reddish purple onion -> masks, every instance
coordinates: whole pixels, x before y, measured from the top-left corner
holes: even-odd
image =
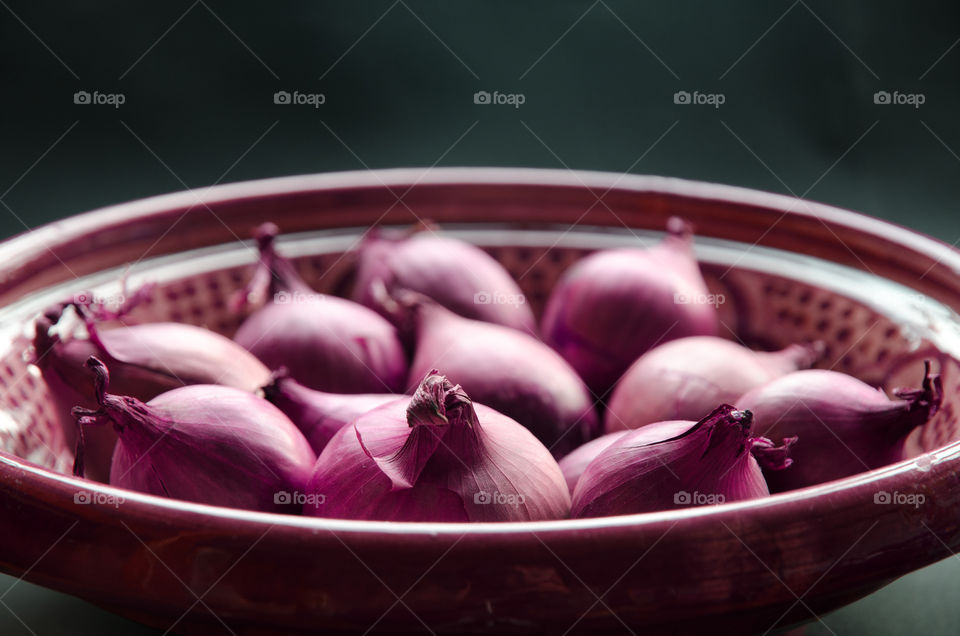
[[[289,419],[270,403],[246,391],[217,385],[192,385],[166,392],[145,403],[132,397],[109,394],[109,375],[105,365],[92,356],[86,365],[94,371],[99,409],[76,408],[75,413],[81,433],[74,473],[82,476],[84,468],[84,431],[97,424],[110,424],[120,436],[114,452],[110,475],[110,484],[150,494],[207,504],[276,512],[299,512],[295,494],[302,493],[317,458],[305,438]]]
[[[499,324],[535,334],[536,324],[532,311],[517,284],[503,266],[481,249],[467,242],[439,234],[429,225],[420,231],[391,233],[384,231],[369,234],[359,249],[356,279],[353,296],[354,300],[378,311],[382,311],[382,306],[376,296],[375,286],[379,280],[389,289],[402,288],[421,293],[455,313],[468,318]]]
[[[473,403],[463,390],[433,369],[423,380],[413,397],[404,397],[360,416],[356,421],[340,430],[321,453],[307,488],[307,498],[315,504],[304,506],[304,513],[324,517],[377,520],[466,522],[551,520],[566,517],[571,500],[558,465],[546,448],[518,423],[492,409]]]
[[[315,452],[319,454],[334,435],[344,426],[355,420],[359,416],[384,404],[395,401],[400,397],[396,394],[339,394],[317,391],[306,387],[287,375],[286,369],[274,373],[269,384],[261,388],[265,398],[280,409],[302,432]]]
[[[797,439],[788,439],[778,448],[769,439],[752,437],[750,433],[752,418],[750,411],[736,410],[731,405],[722,405],[698,422],[671,422],[657,423],[626,433],[597,455],[582,474],[574,490],[571,514],[574,518],[630,514],[765,497],[769,492],[758,459],[769,469],[783,469],[791,465],[787,450]]]
[[[749,390],[784,374],[809,367],[823,355],[823,344],[819,342],[807,345],[794,344],[776,352],[756,352],[731,341],[711,336],[693,336],[670,341],[653,348],[635,361],[618,382],[607,405],[604,428],[607,432],[638,428],[645,425],[666,420],[699,420],[719,404],[732,403]]]
[[[52,308],[36,321],[34,343],[35,361],[54,398],[69,442],[74,443],[76,430],[69,410],[77,404],[92,409],[97,403],[89,381],[89,372],[84,365],[89,356],[97,356],[112,368],[113,386],[118,393],[146,401],[166,391],[188,384],[219,384],[252,392],[269,380],[270,372],[257,358],[229,339],[209,330],[186,324],[163,322],[99,329],[98,320],[120,318],[136,303],[131,303],[112,313],[79,303],[66,303]],[[103,481],[107,479],[116,436],[110,427],[91,430],[87,440],[88,472],[91,478]],[[86,338],[55,332],[67,307],[73,307],[83,319]]]
[[[260,262],[248,285],[233,301],[238,310],[247,304],[267,303],[246,319],[234,336],[235,341],[251,352],[272,369],[287,367],[294,378],[309,388],[340,393],[396,392],[402,390],[407,370],[406,358],[394,327],[374,311],[346,299],[316,293],[300,278],[291,262],[275,252],[274,240],[279,230],[273,223],[266,223],[258,229],[256,235],[260,251]]]
[[[604,397],[631,364],[641,355],[661,342],[692,335],[715,335],[719,318],[695,259],[690,226],[674,216],[668,223],[668,235],[660,244],[650,249],[612,249],[595,253],[582,259],[565,272],[551,294],[541,324],[542,337],[569,362],[596,396]]]
[[[588,391],[573,369],[554,351],[526,333],[496,324],[468,319],[457,315],[419,294],[403,290],[395,293],[390,311],[399,317],[402,332],[416,342],[408,384],[412,392],[423,377],[434,368],[442,368],[450,377],[455,378],[474,399],[512,418],[530,430],[558,458],[596,435],[599,421]]]
[[[893,401],[883,392],[847,374],[823,370],[803,370],[785,375],[748,392],[737,401],[737,407],[753,411],[759,431],[766,436],[799,435],[803,442],[798,452],[793,453],[798,465],[789,471],[767,475],[771,491],[780,492],[838,479],[904,460],[904,443],[910,431],[924,424],[938,411],[942,398],[942,387],[939,375],[931,374],[930,364],[926,361],[922,389],[897,389]]]
[[[577,483],[589,464],[602,452],[629,432],[625,430],[607,434],[590,441],[578,447],[560,460],[559,464],[571,495],[574,491]],[[690,427],[692,423],[682,422],[683,427],[678,433]]]

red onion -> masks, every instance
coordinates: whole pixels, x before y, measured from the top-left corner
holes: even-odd
[[[788,438],[782,447],[775,447],[769,439],[750,437],[751,417],[750,411],[736,410],[731,405],[722,405],[698,422],[666,422],[653,424],[625,434],[602,451],[586,468],[575,487],[571,513],[573,517],[589,517],[639,513],[687,506],[729,502],[767,496],[769,492],[756,453],[768,468],[786,468],[791,464],[786,449],[797,440]]]
[[[574,491],[576,484],[589,464],[602,452],[629,432],[625,430],[607,434],[592,440],[578,447],[560,460],[559,464],[571,495]],[[684,421],[682,431],[690,427],[692,423]]]
[[[668,235],[658,246],[646,250],[630,248],[605,250],[591,255],[574,264],[560,279],[549,298],[541,324],[542,337],[571,364],[595,395],[603,398],[630,365],[643,353],[660,342],[693,335],[712,335],[716,333],[718,320],[715,304],[722,302],[708,293],[694,256],[691,229],[680,219],[673,217],[668,222]]]
[[[467,394],[433,369],[424,379],[413,397],[404,397],[360,416],[356,421],[340,430],[321,453],[306,493],[316,505],[303,507],[306,514],[337,518],[408,521],[446,521],[453,522],[546,520],[566,517],[571,502],[560,469],[546,448],[518,423],[492,409],[473,403]]]
[[[374,292],[374,284],[381,280],[389,289],[402,288],[421,293],[454,312],[465,317],[499,324],[536,334],[536,323],[531,309],[516,283],[502,265],[481,249],[467,242],[438,234],[428,225],[424,231],[388,233],[383,232],[367,236],[359,250],[357,271],[353,299],[380,312],[382,308]]]
[[[433,368],[442,368],[450,377],[455,378],[474,399],[514,419],[527,428],[559,458],[596,435],[599,422],[588,391],[573,369],[554,351],[528,334],[496,324],[468,319],[457,315],[419,294],[399,290],[394,295],[390,311],[400,317],[401,332],[415,334],[416,345],[410,370],[410,390]]]
[[[209,330],[186,324],[164,322],[99,329],[97,320],[119,318],[136,303],[131,303],[111,314],[78,302],[54,306],[37,320],[34,343],[35,361],[56,402],[69,442],[74,443],[75,428],[69,411],[75,404],[93,408],[97,397],[90,391],[89,375],[83,365],[92,354],[105,361],[113,371],[113,386],[118,393],[146,401],[168,390],[188,384],[219,384],[253,392],[269,380],[270,372],[258,359],[229,339]],[[116,437],[112,429],[104,427],[90,432],[88,441],[88,472],[92,478],[106,481]],[[53,333],[54,324],[59,327],[65,310],[71,305],[84,320],[86,339],[66,333]]]
[[[647,424],[667,420],[697,420],[712,410],[717,404],[734,402],[747,391],[787,373],[809,367],[823,355],[823,344],[819,342],[809,345],[793,345],[776,352],[756,352],[731,341],[711,336],[693,336],[675,340],[659,345],[638,358],[618,382],[607,405],[605,428],[607,432],[638,428]]]
[[[268,302],[246,319],[234,336],[234,340],[251,352],[272,369],[285,366],[298,381],[313,389],[343,393],[391,392],[402,390],[406,375],[406,359],[395,328],[377,313],[357,303],[333,296],[317,294],[300,278],[291,262],[276,253],[273,243],[279,229],[270,222],[260,227],[256,234],[260,251],[259,265],[247,287],[233,300],[236,309],[248,304],[259,304],[269,298]]]
[[[106,366],[93,356],[86,365],[94,371],[99,409],[76,408],[75,412],[81,432],[74,473],[82,476],[84,467],[84,429],[95,424],[111,424],[119,437],[111,465],[110,484],[152,494],[208,504],[277,512],[296,512],[300,509],[291,493],[302,492],[312,470],[316,457],[303,435],[277,408],[251,393],[230,387],[211,385],[192,385],[166,392],[145,403],[131,397],[108,393],[109,375]]]
[[[359,416],[386,403],[395,401],[400,397],[396,394],[338,394],[322,392],[307,388],[286,374],[286,369],[274,373],[270,383],[261,388],[265,398],[280,409],[302,432],[316,453],[320,453],[336,432]]]
[[[771,491],[778,492],[813,485],[881,467],[904,459],[904,443],[907,435],[935,414],[941,404],[942,388],[939,376],[930,373],[930,363],[926,362],[922,389],[896,389],[893,394],[899,399],[890,400],[883,392],[847,374],[823,370],[805,370],[788,374],[750,391],[737,401],[738,408],[749,409],[754,412],[758,428],[765,436],[798,435],[804,441],[799,452],[794,454],[798,465],[790,471],[767,475]]]

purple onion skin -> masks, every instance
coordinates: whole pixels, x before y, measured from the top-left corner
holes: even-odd
[[[411,419],[411,406],[425,394],[420,389],[413,398],[405,397],[364,414],[336,434],[319,457],[306,491],[318,505],[304,506],[304,514],[334,518],[392,521],[450,522],[536,521],[565,518],[569,512],[570,498],[559,467],[545,447],[517,422],[483,405],[472,404],[457,385],[458,407],[437,394],[427,401],[419,419]],[[443,377],[448,396],[454,393]]]
[[[579,447],[560,460],[559,464],[572,496],[580,478],[591,462],[605,450],[631,432],[638,432],[631,441],[636,445],[660,442],[681,435],[695,425],[697,421],[683,420],[654,422],[635,431],[623,430],[606,434]],[[777,446],[770,441],[762,438],[755,438],[751,451],[761,466],[773,470],[782,470],[792,465],[791,451],[797,437],[785,439],[783,445]]]
[[[560,460],[559,465],[563,474],[569,490],[572,496],[575,489],[576,484],[589,464],[602,452],[630,431],[619,431],[601,436],[578,447]],[[683,431],[693,424],[685,421]]]
[[[770,441],[750,436],[751,414],[747,411],[736,411],[729,405],[722,405],[699,422],[668,422],[655,424],[626,433],[600,453],[586,468],[575,487],[571,515],[575,518],[621,515],[672,509],[703,504],[693,496],[700,494],[720,503],[763,497],[770,494],[759,464],[751,451],[757,443],[772,447]],[[678,429],[683,432],[672,437],[663,436]]]
[[[270,368],[287,367],[294,378],[310,388],[339,393],[400,392],[403,388],[407,372],[406,358],[394,327],[376,313],[351,301],[331,296],[326,296],[315,304],[268,304],[246,319],[234,336],[235,341],[252,353]]]
[[[599,419],[588,391],[573,369],[554,351],[535,338],[517,330],[490,323],[472,320],[459,316],[421,296],[408,294],[421,300],[413,301],[416,347],[411,365],[408,386],[411,391],[432,368],[440,368],[459,383],[471,397],[515,420],[530,430],[557,457],[561,457],[599,433]]]
[[[777,352],[755,352],[734,342],[713,336],[693,336],[673,340],[655,347],[636,360],[618,382],[608,402],[605,417],[605,430],[609,432],[637,428],[656,422],[668,420],[698,420],[722,403],[733,403],[746,392],[775,378],[797,370],[807,368],[822,356],[823,346],[820,342],[807,345],[792,345]]]
[[[717,311],[713,305],[706,302],[707,290],[693,253],[691,235],[685,223],[674,217],[669,224],[670,234],[658,245],[650,249],[611,249],[590,255],[573,265],[559,280],[549,298],[541,324],[542,338],[560,353],[578,373],[596,396],[603,398],[633,362],[641,355],[661,342],[693,335],[716,335],[718,324]],[[691,299],[698,302],[678,302]]]
[[[277,408],[253,394],[235,388],[213,385],[192,385],[168,391],[145,403],[131,397],[107,393],[107,375],[101,362],[97,361],[90,366],[103,376],[99,411],[78,409],[77,414],[85,431],[97,424],[111,424],[120,436],[113,455],[110,484],[150,494],[200,503],[270,512],[300,512],[292,493],[303,492],[316,458],[302,434]],[[80,473],[83,465],[82,448],[77,461]]]
[[[179,323],[151,323],[98,330],[89,322],[89,339],[63,339],[49,331],[60,318],[60,308],[37,320],[34,344],[36,362],[53,396],[69,443],[76,442],[76,428],[69,410],[74,406],[96,408],[96,397],[90,386],[89,372],[84,363],[92,355],[104,360],[111,368],[113,388],[118,393],[146,401],[166,391],[188,384],[219,384],[253,392],[270,378],[270,371],[257,358],[229,339],[203,328]],[[111,427],[98,427],[89,431],[87,442],[87,469],[91,479],[107,481],[116,436]]]
[[[280,409],[302,432],[315,452],[319,454],[338,431],[361,415],[387,403],[396,401],[400,397],[396,394],[339,394],[323,392],[307,388],[292,378],[281,376],[275,378],[262,389],[265,398]]]
[[[536,335],[537,326],[533,313],[517,284],[503,266],[480,248],[461,240],[440,235],[429,229],[413,233],[379,234],[365,239],[358,252],[358,263],[353,299],[377,311],[383,310],[376,296],[375,285],[380,280],[388,289],[401,288],[420,293],[461,316],[502,325]]]
[[[788,374],[750,391],[737,401],[737,407],[754,412],[757,430],[766,437],[797,435],[802,442],[793,453],[796,464],[788,471],[766,474],[771,492],[782,492],[838,479],[904,460],[904,441],[913,429],[924,424],[938,410],[942,395],[939,377],[930,374],[928,365],[922,389],[894,391],[905,399],[890,399],[881,391],[846,374],[822,370],[803,370]]]
[[[149,323],[98,330],[91,339],[70,339],[65,341],[48,334],[49,323],[42,320],[37,323],[35,342],[38,367],[56,372],[71,386],[89,386],[89,372],[83,364],[91,354],[111,363],[113,386],[129,395],[145,401],[168,390],[189,384],[217,384],[254,392],[270,378],[270,370],[254,356],[228,338],[204,328],[186,324],[165,322]],[[84,394],[94,397],[88,389]]]
[[[260,261],[248,285],[234,300],[236,310],[249,303],[267,302],[246,319],[235,334],[234,340],[253,354],[271,369],[286,367],[294,378],[309,388],[339,393],[397,392],[403,388],[407,370],[407,361],[395,328],[379,314],[357,303],[333,296],[316,294],[300,277],[291,262],[276,253],[273,243],[278,231],[275,225],[265,224],[256,233],[260,248]]]

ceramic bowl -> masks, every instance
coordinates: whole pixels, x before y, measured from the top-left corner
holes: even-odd
[[[663,178],[555,171],[470,168],[343,173],[249,182],[147,199],[76,216],[0,244],[0,570],[76,596],[145,623],[184,634],[364,633],[372,632],[496,633],[716,632],[747,633],[799,624],[870,593],[902,575],[950,555],[960,544],[959,308],[960,252],[914,232],[852,212],[756,191]],[[239,322],[224,302],[246,277],[256,254],[246,238],[256,224],[271,219],[285,232],[281,246],[319,291],[342,294],[350,285],[353,246],[371,225],[402,225],[428,218],[488,250],[514,274],[537,311],[562,270],[591,250],[612,246],[652,244],[675,213],[695,224],[699,258],[728,336],[765,348],[818,337],[828,344],[824,365],[885,387],[918,384],[926,358],[942,373],[947,398],[938,415],[908,438],[909,460],[846,479],[754,501],[612,518],[480,525],[355,522],[252,513],[136,494],[68,476],[71,455],[47,388],[31,360],[32,321],[46,306],[82,289],[111,290],[129,263],[131,281],[158,281],[154,301],[136,310],[136,320],[183,320],[230,334]]]

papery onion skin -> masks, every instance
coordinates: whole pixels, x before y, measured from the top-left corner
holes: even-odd
[[[337,431],[363,414],[389,402],[396,401],[400,396],[396,394],[340,394],[317,391],[304,386],[281,370],[274,373],[270,383],[264,386],[261,390],[265,398],[280,409],[302,432],[315,452],[319,454]]]
[[[79,424],[85,431],[97,425],[111,424],[119,436],[111,464],[110,484],[150,494],[200,503],[271,512],[298,513],[299,505],[293,494],[303,492],[317,457],[300,431],[273,405],[251,393],[230,387],[211,385],[191,385],[166,392],[145,403],[131,397],[107,393],[109,376],[102,362],[93,357],[87,365],[96,372],[100,406],[97,410],[75,409]],[[75,472],[83,474],[83,446],[78,449]]]
[[[819,342],[804,345],[795,344],[775,352],[757,352],[731,341],[711,336],[693,336],[669,341],[655,347],[638,358],[619,380],[608,401],[605,416],[605,430],[609,432],[638,428],[645,425],[666,420],[698,420],[722,403],[733,403],[746,392],[784,374],[809,367],[823,355],[823,344]]]
[[[228,338],[204,328],[187,324],[166,322],[146,323],[98,330],[88,322],[88,339],[62,338],[49,332],[54,322],[46,316],[37,320],[35,340],[36,363],[44,373],[48,369],[58,374],[71,386],[85,387],[84,394],[94,397],[89,388],[89,372],[85,368],[85,361],[93,354],[111,365],[113,387],[139,399],[147,400],[165,391],[189,384],[218,384],[253,392],[270,378],[270,370],[254,356]]]
[[[546,448],[518,423],[492,409],[473,403],[462,390],[432,369],[413,397],[404,397],[360,416],[355,422],[339,430],[320,455],[306,493],[317,504],[304,506],[304,514],[335,518],[398,521],[475,522],[546,520],[564,518],[569,512],[570,498],[559,467]]]
[[[715,335],[718,327],[718,316],[695,259],[690,228],[685,222],[673,216],[668,223],[669,234],[660,244],[650,249],[614,249],[597,252],[582,259],[565,272],[551,293],[541,323],[542,338],[568,361],[596,396],[604,397],[633,362],[641,355],[661,342],[692,335]]]
[[[69,443],[75,443],[75,425],[69,410],[74,406],[96,407],[96,397],[91,389],[88,370],[84,366],[89,356],[98,356],[112,369],[112,385],[117,393],[146,401],[166,391],[188,384],[219,384],[253,392],[270,378],[270,370],[254,356],[228,338],[206,329],[192,325],[166,322],[142,324],[101,329],[97,327],[97,320],[82,306],[72,305],[85,319],[87,335],[84,339],[52,333],[69,303],[52,308],[37,320],[34,344],[35,362],[49,388]],[[89,477],[101,481],[107,480],[116,436],[111,427],[90,430],[87,441]]]
[[[411,364],[408,385],[411,391],[432,368],[440,368],[459,383],[470,396],[524,425],[559,458],[599,433],[599,419],[589,392],[575,372],[556,352],[528,334],[496,324],[472,320],[457,315],[421,295],[406,291],[394,293],[407,319],[405,328],[415,333],[416,347]]]
[[[572,496],[575,489],[576,484],[589,464],[602,452],[630,431],[620,431],[606,434],[581,445],[558,461],[569,490]]]
[[[377,311],[383,311],[374,289],[379,280],[389,288],[403,288],[423,294],[453,312],[468,318],[499,324],[535,334],[537,328],[533,313],[519,287],[503,266],[480,248],[467,242],[437,233],[429,226],[420,231],[389,233],[382,231],[366,236],[358,251],[358,262],[353,296],[354,300]]]
[[[631,431],[622,430],[603,435],[580,446],[560,460],[559,464],[569,489],[572,495],[581,476],[591,462],[605,450]],[[696,423],[684,420],[673,422],[660,422],[645,428],[645,433],[651,436],[648,441],[659,441],[682,434]]]
[[[398,392],[403,389],[408,364],[395,328],[379,314],[351,300],[316,293],[300,278],[291,262],[275,252],[274,241],[279,229],[269,222],[260,227],[256,234],[260,251],[260,260],[248,286],[235,297],[232,304],[238,312],[244,306],[266,303],[247,318],[236,332],[234,340],[255,355],[271,369],[286,367],[294,378],[309,388],[340,393]]]
[[[654,424],[626,433],[600,453],[586,468],[576,485],[573,496],[571,516],[575,518],[631,514],[713,503],[722,503],[766,496],[769,492],[760,467],[751,450],[759,444],[768,449],[774,445],[767,439],[750,437],[752,416],[749,411],[739,411],[728,405],[722,405],[698,422],[671,422]],[[673,437],[664,438],[663,434],[687,427],[685,431]]]
[[[754,412],[758,431],[765,436],[798,435],[802,442],[794,455],[796,464],[790,471],[766,473],[771,492],[781,492],[839,479],[904,460],[904,443],[908,434],[935,414],[942,400],[942,388],[939,376],[931,373],[927,362],[922,389],[899,389],[893,393],[902,399],[890,399],[881,391],[847,374],[824,370],[804,370],[788,374],[750,391],[737,401],[737,406]]]

